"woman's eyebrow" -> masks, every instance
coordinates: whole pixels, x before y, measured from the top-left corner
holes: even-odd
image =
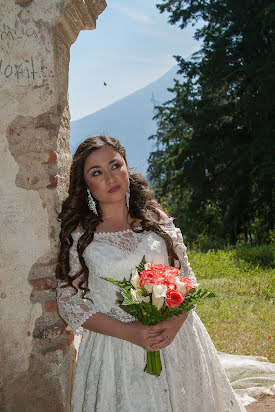
[[[99,165],[93,165],[95,166],[91,166],[87,171],[88,172],[92,169],[97,168],[101,168],[101,166]],[[115,158],[114,159],[109,161],[109,164],[111,164],[117,161],[119,159]]]

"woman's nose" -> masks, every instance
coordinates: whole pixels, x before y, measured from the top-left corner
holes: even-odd
[[[114,181],[114,175],[112,171],[108,171],[105,175],[105,178],[106,182],[110,183],[110,182]]]

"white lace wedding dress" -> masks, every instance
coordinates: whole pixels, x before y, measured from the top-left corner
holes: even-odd
[[[135,319],[122,310],[116,302],[119,295],[119,287],[104,280],[100,277],[112,277],[116,279],[129,278],[131,269],[138,265],[144,254],[147,261],[168,265],[165,241],[153,232],[136,233],[129,229],[121,232],[97,233],[91,243],[85,250],[83,255],[89,270],[89,297],[93,302],[82,300],[81,293],[74,295],[70,288],[57,288],[57,297],[60,315],[74,331],[84,333],[80,345],[75,373],[72,400],[72,412],[228,412],[245,411],[234,393],[222,367],[215,348],[206,330],[195,311],[191,311],[171,345],[161,351],[162,370],[160,378],[144,373],[146,361],[146,352],[140,347],[123,340],[79,328],[89,317],[98,312],[102,312],[125,322],[130,322]],[[171,237],[181,263],[181,268],[184,275],[196,280],[189,265],[180,230],[175,227],[171,218],[162,222],[162,227]],[[75,232],[73,245],[70,250],[71,275],[80,269],[76,247],[80,234]]]

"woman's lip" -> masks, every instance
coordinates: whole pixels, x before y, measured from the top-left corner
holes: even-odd
[[[112,193],[118,191],[120,189],[120,185],[115,185],[117,186],[112,187],[108,192]]]

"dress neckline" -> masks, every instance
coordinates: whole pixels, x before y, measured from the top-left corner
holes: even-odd
[[[94,232],[94,235],[98,235],[111,234],[121,234],[129,232],[138,233],[136,232],[135,232],[130,228],[127,229],[119,231],[112,231],[98,232]],[[81,232],[80,231],[76,232],[72,232],[72,235],[81,235],[85,232]],[[136,226],[136,228],[140,229],[143,227],[139,226]]]
[[[130,228],[127,229],[119,231],[114,231],[98,232],[94,232],[94,235],[114,234],[121,234],[129,232],[138,233],[143,233],[141,232],[135,232]],[[168,219],[163,219],[158,222],[160,224],[165,225],[165,224],[173,222],[173,217],[168,217]],[[80,231],[76,232],[72,232],[72,235],[81,235],[85,232],[81,232]],[[143,227],[141,226],[135,226],[136,228],[140,229]]]
[[[96,235],[113,234],[121,234],[129,232],[137,233],[135,232],[130,228],[127,229],[119,231],[113,231],[97,232],[93,233]],[[137,226],[135,227],[141,229],[141,226]]]

